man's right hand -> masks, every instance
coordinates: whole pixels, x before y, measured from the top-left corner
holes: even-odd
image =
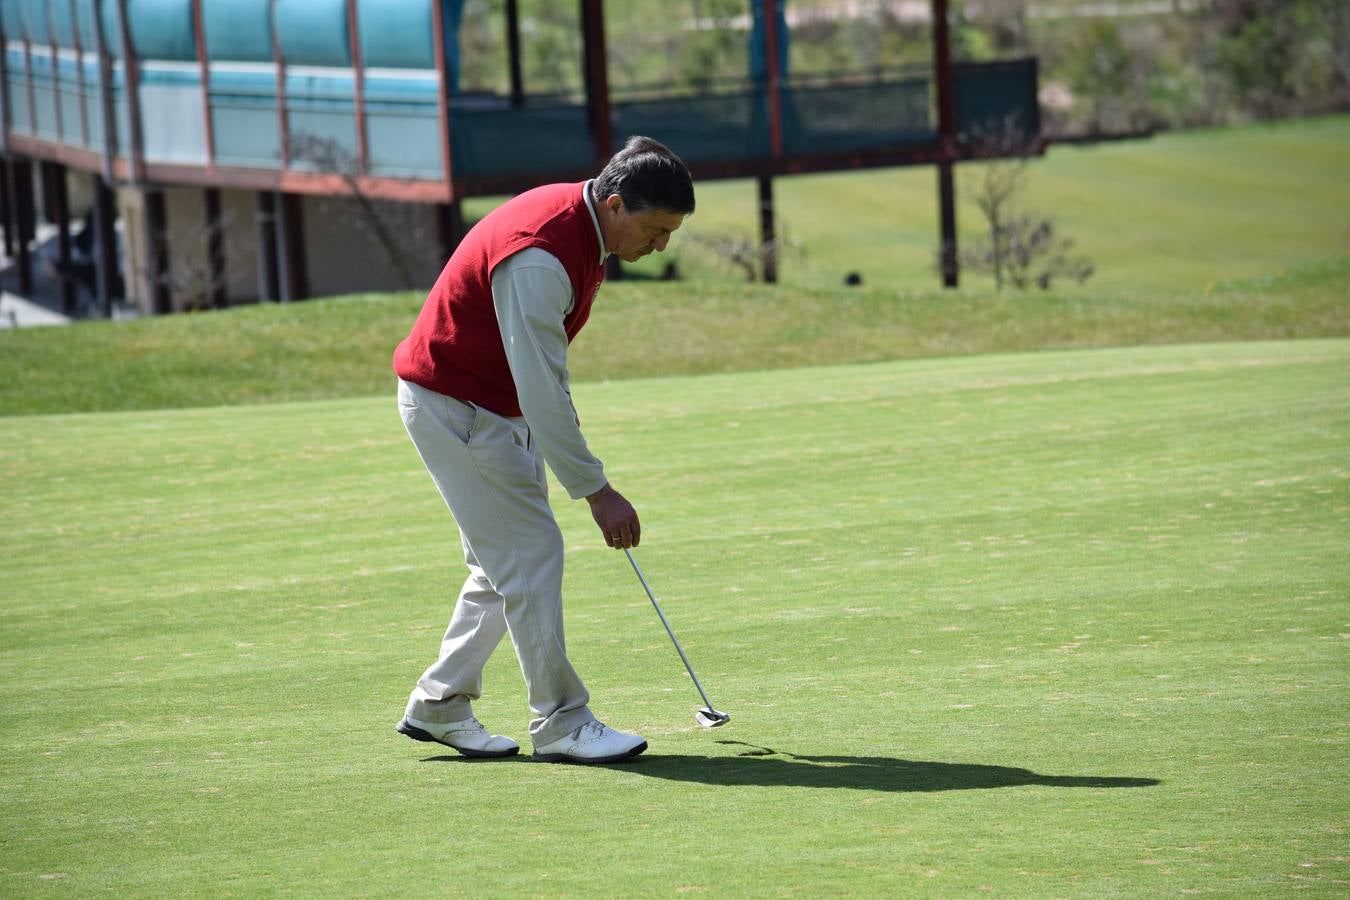
[[[607,545],[616,549],[624,549],[638,546],[640,538],[640,526],[638,516],[633,506],[618,492],[607,483],[603,488],[587,497],[592,515],[605,538]]]

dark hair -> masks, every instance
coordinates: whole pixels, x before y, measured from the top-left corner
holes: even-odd
[[[684,162],[660,142],[644,136],[630,136],[622,150],[613,156],[592,184],[592,198],[598,205],[611,195],[618,194],[627,208],[634,213],[655,209],[688,215],[694,211],[695,201],[692,178]]]

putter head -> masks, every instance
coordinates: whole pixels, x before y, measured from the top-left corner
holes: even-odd
[[[700,726],[710,729],[719,727],[727,723],[730,718],[729,714],[715,710],[710,707],[697,708],[695,716],[697,722]]]

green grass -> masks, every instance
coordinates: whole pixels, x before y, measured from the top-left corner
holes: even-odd
[[[806,256],[788,258],[778,287],[746,285],[690,255],[687,241],[673,249],[691,280],[668,284],[636,279],[607,285],[571,360],[577,381],[1025,350],[1348,335],[1350,327],[1350,115],[1243,128],[1166,135],[1150,141],[1086,148],[1056,148],[1033,166],[1029,199],[1055,215],[1101,270],[1088,286],[998,295],[983,279],[969,278],[957,293],[936,289],[930,262],[936,235],[933,174],[925,168],[780,179],[777,189],[790,235],[805,240]],[[393,294],[159,318],[127,323],[84,323],[67,329],[0,332],[0,415],[221,405],[364,396],[390,391],[390,355],[420,309],[422,294]],[[693,232],[753,225],[753,191],[742,182],[700,184],[700,207],[687,226]],[[861,270],[867,285],[857,291],[840,288],[843,272]],[[961,210],[964,229],[977,227],[970,209]]]
[[[167,408],[276,402],[374,394],[392,384],[391,354],[416,317],[423,297],[398,294],[344,298],[304,303],[240,307],[220,312],[196,313],[114,322],[80,322],[67,327],[0,332],[0,414]]]
[[[770,369],[809,365],[1028,350],[1123,346],[1144,344],[1350,335],[1350,257],[1267,276],[1222,283],[1212,290],[1173,295],[1147,293],[1015,293],[814,289],[726,284],[620,283],[604,287],[595,314],[574,345],[570,365],[577,381]],[[87,323],[66,328],[0,332],[0,415],[207,406],[365,396],[392,391],[391,350],[406,334],[422,303],[419,295],[357,297],[114,323]]]
[[[0,335],[0,525],[6,540],[0,563],[0,895],[387,895],[1112,896],[1347,892],[1346,641],[1350,570],[1344,549],[1350,502],[1350,198],[1344,177],[1350,118],[1342,117],[1070,150],[1056,148],[1034,167],[1033,194],[1100,265],[1088,288],[1001,297],[975,284],[950,294],[931,288],[933,174],[923,170],[783,179],[777,186],[790,231],[809,245],[777,289],[727,283],[690,258],[690,282],[609,284],[573,355],[576,396],[592,444],[644,516],[643,564],[715,702],[735,716],[728,728],[705,734],[691,722],[696,695],[627,564],[604,548],[582,506],[557,500],[568,547],[568,644],[604,718],[647,735],[653,748],[635,765],[591,770],[524,763],[466,763],[392,733],[408,689],[435,649],[461,575],[454,529],[396,419],[388,357],[420,306],[420,296],[363,297]],[[479,714],[500,731],[524,737],[523,685],[507,644],[491,662]],[[747,186],[703,185],[693,229],[754,221]],[[849,269],[864,271],[866,289],[836,287]]]
[[[13,418],[4,421],[0,638],[0,895],[17,896],[228,894],[534,896],[709,894],[715,896],[1147,896],[1183,894],[1344,896],[1347,890],[1346,653],[1350,340],[1306,341],[988,356],[576,386],[589,437],[645,518],[640,559],[715,702],[735,718],[712,734],[692,724],[693,689],[625,561],[604,548],[581,505],[558,501],[569,550],[567,643],[603,717],[648,736],[652,750],[634,765],[594,770],[514,762],[470,764],[400,738],[391,731],[413,680],[435,651],[460,574],[453,526],[400,428],[392,398],[213,409]],[[529,713],[507,644],[490,663],[480,717],[520,738]]]
[[[1090,295],[1115,291],[1169,295],[1203,292],[1224,281],[1256,277],[1350,253],[1350,117],[1338,116],[1240,127],[1164,134],[1150,140],[1093,146],[1051,146],[1044,158],[1032,161],[1021,206],[1053,217],[1061,234],[1077,241],[1077,250],[1095,262],[1097,273],[1082,291]],[[785,284],[814,288],[837,288],[849,271],[861,272],[866,283],[893,289],[928,289],[937,282],[934,265],[938,240],[936,176],[931,166],[777,179],[774,184],[779,218],[788,239],[801,242],[801,253],[788,253],[782,272]],[[746,237],[757,236],[757,196],[753,182],[733,181],[698,185],[698,209],[685,226],[688,234],[737,232]],[[969,198],[979,175],[979,164],[957,166],[958,224],[964,242],[980,234],[985,225]],[[709,268],[730,277],[677,232],[673,250],[694,277],[709,277]],[[967,275],[965,282],[983,289],[991,280]],[[648,258],[646,269],[659,270],[660,260]]]

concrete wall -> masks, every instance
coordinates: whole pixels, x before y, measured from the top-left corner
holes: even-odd
[[[259,299],[258,269],[259,261],[256,221],[256,192],[243,190],[221,190],[221,216],[225,239],[224,254],[225,258],[227,302],[231,305],[255,302]],[[203,216],[205,212],[203,197]]]
[[[144,315],[153,314],[149,277],[149,249],[146,237],[144,191],[136,188],[120,187],[115,192],[118,216],[122,224],[121,257],[120,262],[127,295],[126,299]]]
[[[303,206],[304,228],[311,295],[317,297],[361,292],[398,290],[403,287],[398,266],[378,238],[372,215],[355,199],[338,197],[305,197]],[[411,279],[413,289],[425,291],[433,285],[445,262],[440,248],[434,206],[374,200],[371,205]]]
[[[426,291],[433,284],[445,262],[440,248],[436,206],[378,201],[367,207],[353,198],[306,196],[301,199],[307,275],[311,297],[403,290],[405,271],[414,291]],[[169,254],[169,276],[174,312],[211,306],[211,280],[208,253],[209,232],[203,188],[164,188]],[[221,226],[225,243],[225,288],[229,306],[259,300],[259,259],[255,191],[221,190]],[[149,247],[146,231],[144,190],[123,187],[116,194],[123,225],[123,269],[129,300],[146,315],[152,312]],[[381,240],[373,217],[377,217],[400,263],[395,262]]]
[[[175,311],[211,307],[212,281],[208,253],[211,230],[207,221],[205,191],[197,188],[174,188],[165,191],[170,250],[170,277]],[[258,300],[257,253],[254,220],[254,193],[246,191],[220,190],[221,214],[219,227],[224,240],[225,271],[223,280],[228,304],[234,305]]]

